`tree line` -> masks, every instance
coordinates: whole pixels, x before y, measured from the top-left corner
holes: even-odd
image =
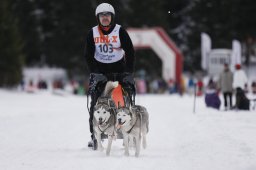
[[[46,65],[67,68],[69,75],[84,74],[87,72],[84,57],[84,52],[85,38],[87,33],[93,26],[97,24],[95,16],[95,9],[99,3],[106,2],[112,4],[116,11],[116,22],[126,28],[131,27],[153,27],[158,26],[163,27],[184,54],[184,70],[193,70],[200,69],[200,32],[207,32],[213,39],[213,47],[231,48],[231,41],[235,38],[245,43],[251,38],[255,38],[255,16],[256,1],[250,0],[181,0],[177,1],[173,0],[149,0],[145,1],[131,0],[64,0],[60,1],[56,0],[1,0],[0,5],[0,86],[11,86],[19,83],[22,78],[22,66],[42,66]],[[136,65],[136,69],[144,68],[147,72],[151,73],[160,74],[161,70],[155,68],[161,67],[161,61],[157,58],[155,54],[148,50],[136,51],[137,60]],[[153,64],[159,67],[149,67]]]

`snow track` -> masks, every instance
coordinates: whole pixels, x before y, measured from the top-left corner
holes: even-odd
[[[130,153],[130,157],[124,156],[124,150],[122,144],[122,140],[117,140],[113,142],[112,149],[109,157],[105,157],[105,152],[93,151],[87,148],[87,143],[89,140],[89,134],[88,115],[86,105],[86,97],[67,95],[61,96],[53,95],[48,92],[40,92],[33,94],[28,94],[20,92],[12,92],[0,90],[0,170],[68,170],[72,169],[77,170],[111,170],[119,169],[126,170],[164,170],[168,169],[181,170],[256,170],[256,112],[219,111],[206,108],[202,97],[197,100],[196,114],[192,114],[193,104],[193,97],[187,96],[151,95],[137,96],[137,103],[145,106],[148,110],[150,115],[148,141],[148,149],[142,150],[139,158],[135,158],[133,149]],[[105,147],[107,142],[104,142]]]

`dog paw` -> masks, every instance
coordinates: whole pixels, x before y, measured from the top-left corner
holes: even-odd
[[[143,149],[146,149],[147,148],[147,144],[145,143],[143,143]]]

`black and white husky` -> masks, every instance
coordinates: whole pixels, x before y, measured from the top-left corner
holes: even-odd
[[[113,101],[112,100],[110,95],[109,97],[109,94],[114,88],[118,86],[118,82],[116,82],[109,81],[106,85],[105,89],[102,95],[98,99],[96,104],[94,108],[94,116],[93,120],[94,130],[95,136],[97,140],[98,148],[101,152],[104,149],[102,145],[101,138],[101,134],[104,134],[108,136],[108,143],[106,153],[106,155],[109,155],[111,149],[112,141],[116,136],[115,127],[116,119],[116,115]]]
[[[136,151],[135,152],[135,156],[138,157],[140,153],[141,138],[142,136],[142,140],[143,148],[145,149],[147,145],[146,140],[146,134],[148,133],[149,129],[148,127],[149,123],[149,115],[145,107],[137,105],[133,106],[129,108],[126,107],[118,108],[116,112],[117,114],[117,128],[120,128],[124,138],[125,151],[125,155],[129,157],[129,142],[135,142],[135,147]]]

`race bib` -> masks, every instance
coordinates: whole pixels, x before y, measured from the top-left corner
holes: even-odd
[[[95,54],[94,56],[96,60],[102,63],[113,63],[118,61],[122,59],[124,55],[124,52],[122,48],[121,47],[120,39],[119,35],[120,25],[116,24],[115,28],[113,30],[110,34],[106,35],[104,35],[101,33],[100,32],[98,26],[93,27],[93,34],[95,45]]]

